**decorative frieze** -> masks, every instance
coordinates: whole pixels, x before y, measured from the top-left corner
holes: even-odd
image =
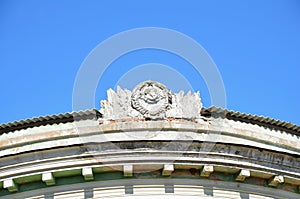
[[[199,92],[195,93],[188,92],[185,96],[183,91],[176,94],[172,93],[167,87],[160,83],[153,81],[145,81],[136,86],[132,92],[126,89],[122,89],[118,86],[116,92],[111,89],[107,91],[108,100],[101,101],[101,107],[102,107],[100,111],[103,115],[103,119],[111,119],[115,120],[127,118],[149,118],[153,119],[164,118],[178,118],[195,119],[200,118],[200,113],[202,106]]]

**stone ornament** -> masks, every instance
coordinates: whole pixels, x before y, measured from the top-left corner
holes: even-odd
[[[122,89],[118,86],[116,92],[111,89],[107,90],[107,100],[101,101],[101,108],[100,112],[102,113],[104,119],[109,119],[116,120],[130,118],[140,118],[157,119],[176,118],[193,119],[197,119],[201,118],[200,113],[202,105],[199,92],[195,93],[188,92],[185,96],[183,90],[175,94],[171,92],[168,88],[161,83],[149,80],[141,83],[136,86],[132,92],[127,89]]]
[[[162,84],[157,82],[151,81],[147,81],[138,85],[133,91],[131,98],[131,104],[133,108],[140,112],[143,116],[151,118],[158,117],[165,117],[165,113],[170,107],[171,98],[171,94],[166,87]]]

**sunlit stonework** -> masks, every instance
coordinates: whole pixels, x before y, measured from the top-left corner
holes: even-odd
[[[166,86],[154,81],[146,81],[137,85],[132,91],[118,87],[116,91],[108,90],[107,99],[102,101],[100,111],[95,109],[28,119],[0,125],[0,199],[63,199],[122,198],[129,199],[133,198],[158,199],[166,198],[203,199],[219,198],[242,199],[263,199],[278,198],[299,199],[300,177],[300,126],[285,122],[263,117],[231,111],[215,107],[203,108],[199,93],[173,93]]]
[[[172,93],[167,87],[160,83],[153,81],[145,81],[136,86],[132,92],[126,89],[122,89],[119,87],[117,87],[117,93],[111,89],[107,90],[108,99],[101,102],[102,109],[99,111],[103,114],[104,118],[115,119],[126,118],[130,117],[147,118],[166,118],[170,117],[175,118],[180,118],[193,119],[200,118],[200,113],[202,106],[199,92],[195,93],[188,92],[185,96],[183,91],[176,93]]]
[[[133,108],[139,111],[143,116],[151,118],[156,117],[161,118],[165,117],[166,113],[167,110],[171,107],[172,99],[172,95],[165,86],[157,82],[151,81],[147,81],[138,85],[134,90],[132,94],[131,100],[131,104]]]

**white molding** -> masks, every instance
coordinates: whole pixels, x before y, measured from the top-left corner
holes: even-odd
[[[46,173],[42,173],[42,181],[44,181],[47,185],[48,186],[55,185],[56,181],[55,183],[55,179],[52,172],[48,172]]]
[[[8,180],[4,180],[3,184],[3,188],[5,188],[9,190],[9,192],[17,192],[18,190],[18,184],[15,183],[13,179],[6,179]]]
[[[85,180],[87,181],[92,180],[94,179],[93,172],[91,167],[86,167],[82,168],[82,175],[83,175]]]
[[[200,173],[200,174],[201,177],[205,177],[207,178],[211,175],[210,174],[214,172],[214,167],[211,165],[204,165]]]
[[[162,173],[163,176],[170,176],[174,170],[174,165],[172,164],[164,164],[163,170]]]
[[[133,176],[133,165],[129,164],[130,165],[125,165],[123,166],[123,170],[124,176],[129,177]]]
[[[242,181],[240,182],[245,181],[246,178],[250,177],[250,170],[246,169],[241,169],[237,176],[236,176],[235,180],[238,181]]]
[[[277,175],[279,176],[275,176],[270,179],[269,178],[268,185],[274,187],[275,187],[279,184],[285,183],[284,182],[284,177],[281,175]]]

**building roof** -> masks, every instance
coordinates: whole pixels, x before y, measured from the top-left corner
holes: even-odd
[[[225,109],[220,108],[213,106],[208,108],[203,108],[201,111],[201,115],[206,116],[222,116],[227,118],[228,119],[252,124],[256,124],[256,125],[268,127],[268,128],[280,130],[289,132],[293,134],[300,135],[300,126],[293,124],[289,122],[279,120],[263,116],[260,116],[252,114],[243,113]]]
[[[36,117],[28,119],[11,122],[5,124],[1,124],[0,127],[0,134],[17,130],[26,129],[28,128],[42,126],[54,124],[65,123],[71,122],[79,120],[92,119],[96,119],[101,117],[101,115],[99,111],[95,109],[91,109],[89,110],[74,112],[69,112],[61,114],[56,114],[48,116],[44,116]]]
[[[0,125],[0,134],[1,134],[18,130],[47,125],[72,122],[80,120],[93,119],[97,119],[102,117],[101,113],[95,109],[88,110],[75,112],[69,112],[62,114],[56,114],[48,116],[44,116],[36,117],[29,119],[16,121],[3,124]],[[264,126],[268,128],[285,131],[293,134],[300,135],[300,126],[293,124],[292,123],[274,119],[267,117],[237,112],[212,106],[208,108],[202,108],[201,115],[207,117],[221,117],[236,121],[259,125],[260,126]]]

